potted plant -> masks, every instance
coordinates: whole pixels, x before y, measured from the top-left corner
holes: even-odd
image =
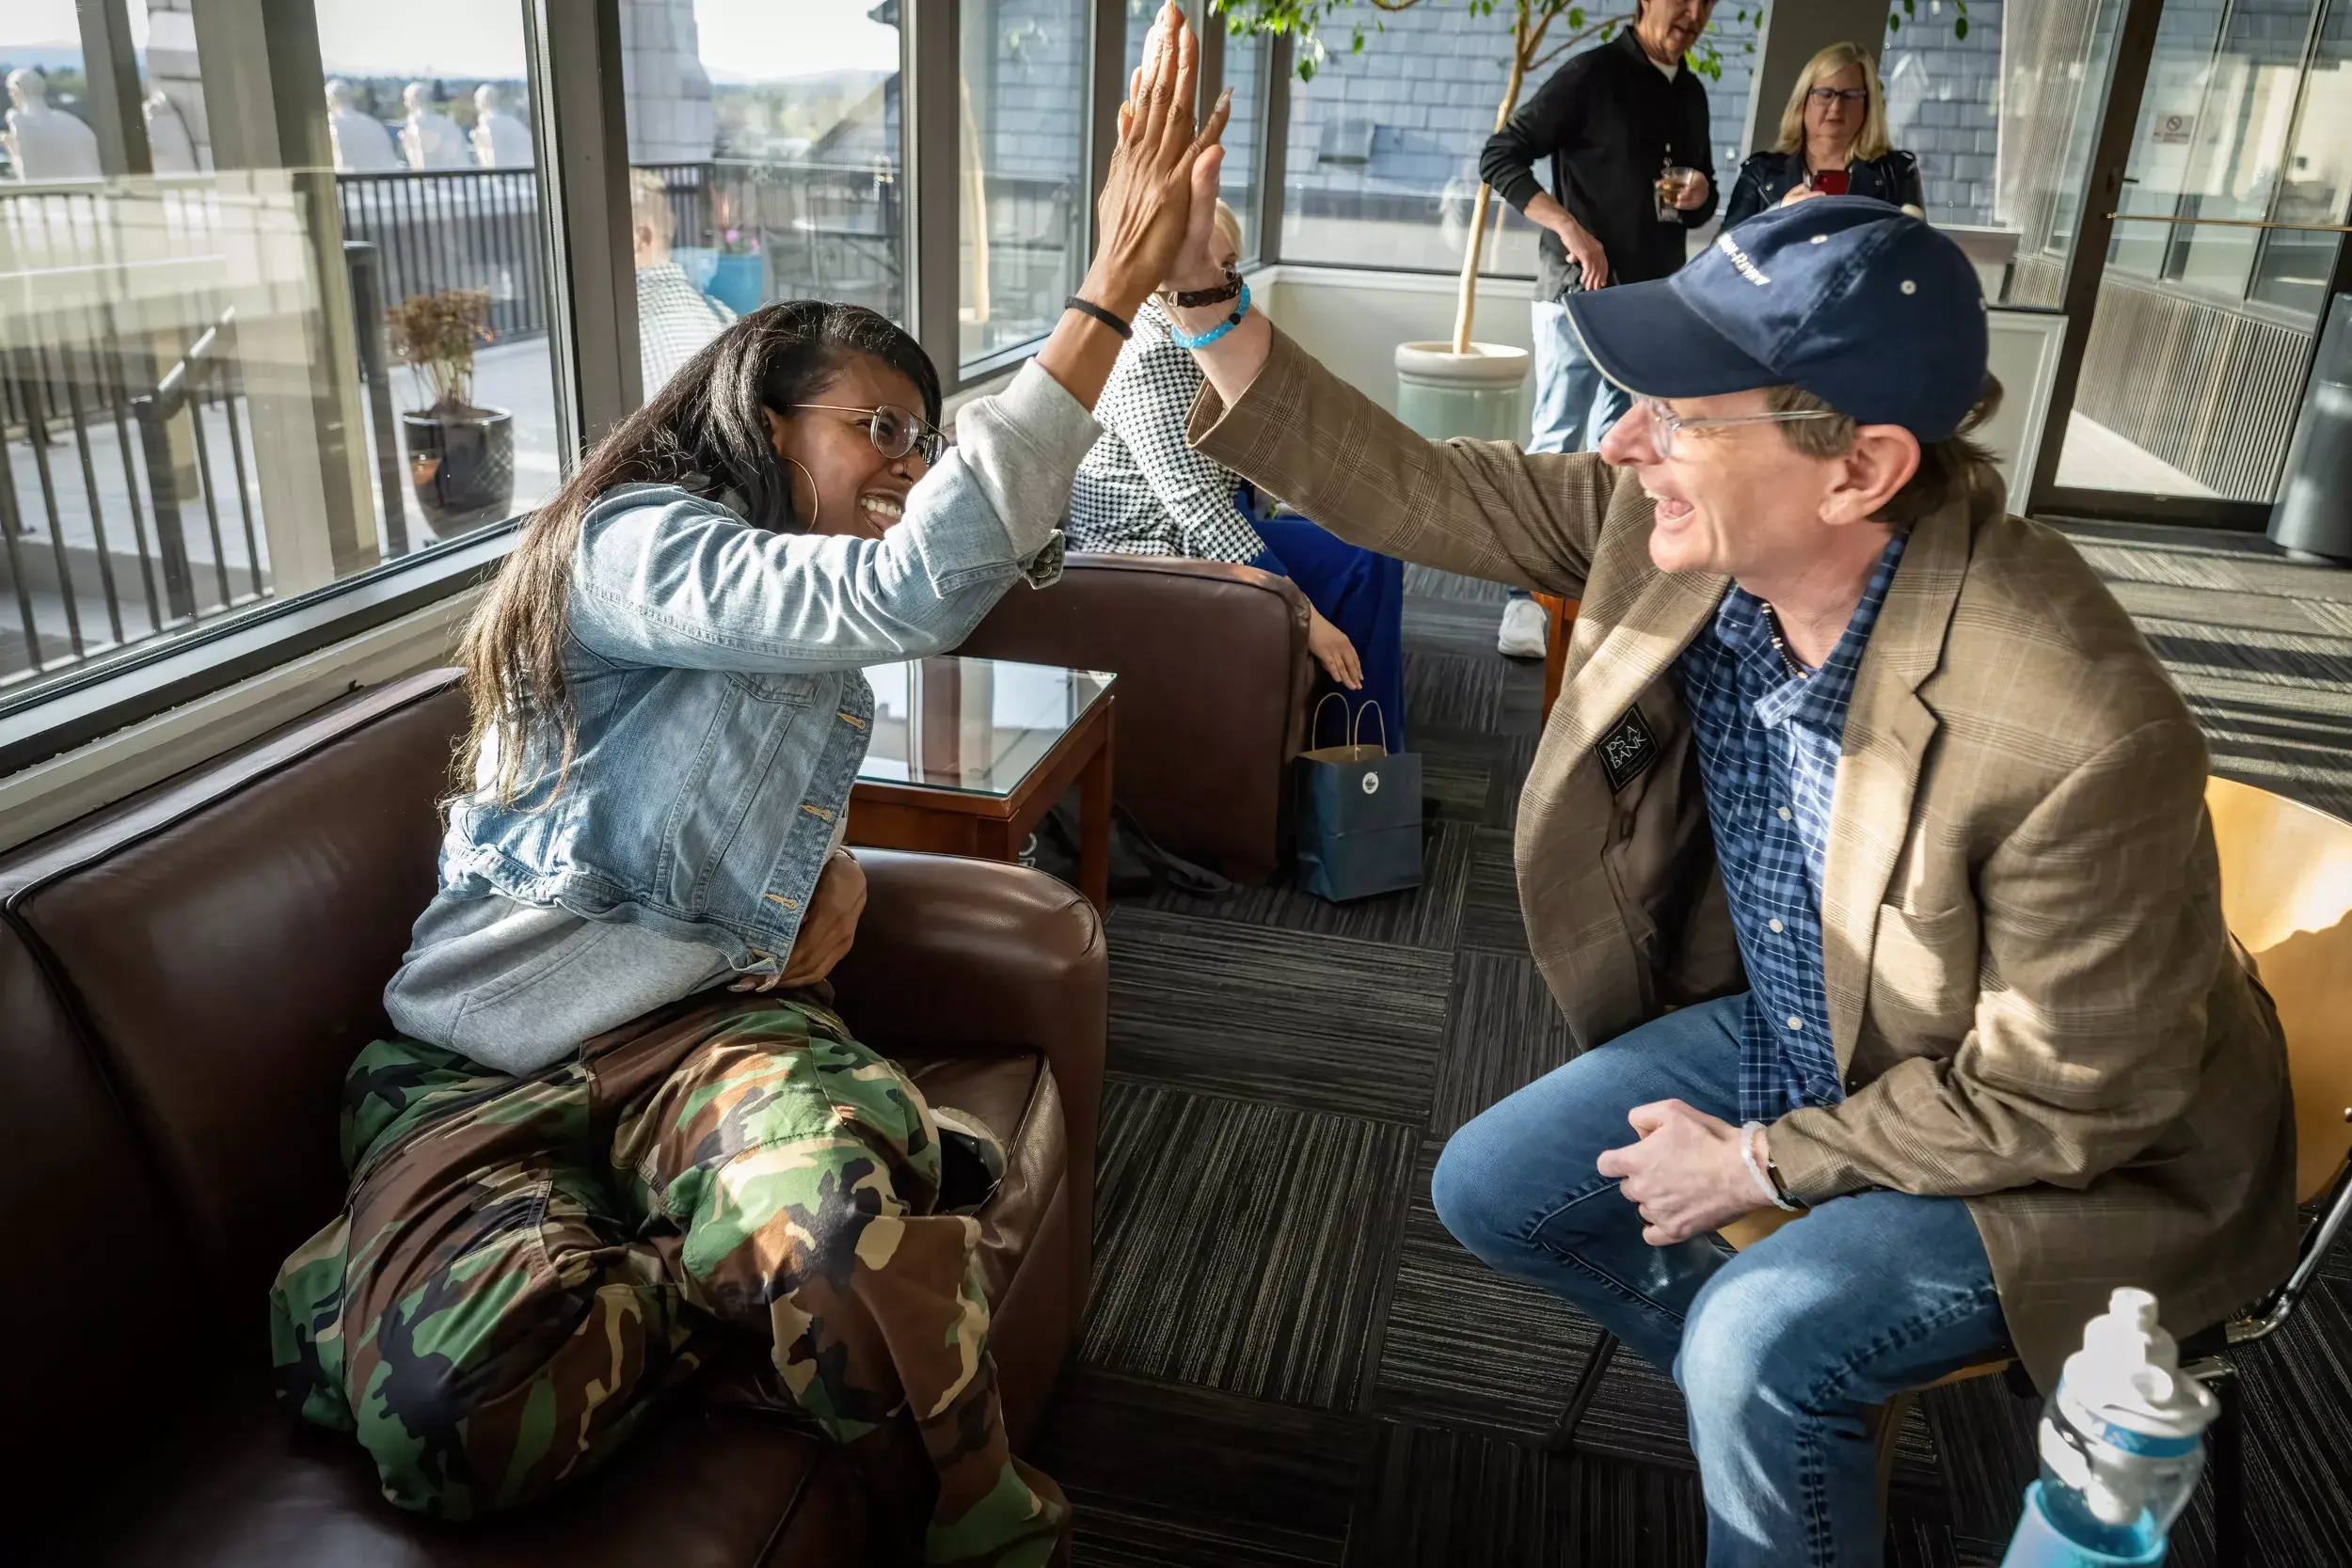
[[[1395,352],[1399,416],[1427,436],[1513,439],[1518,436],[1518,393],[1530,363],[1527,350],[1472,341],[1477,289],[1492,199],[1491,189],[1481,182],[1473,199],[1458,287],[1454,325],[1451,340],[1400,344]],[[1494,124],[1498,132],[1507,123],[1530,77],[1589,41],[1606,42],[1637,19],[1636,0],[1626,0],[1626,9],[1597,17],[1570,0],[1464,0],[1470,16],[1486,17],[1501,12],[1511,18],[1511,64]],[[1295,68],[1301,81],[1311,81],[1327,52],[1316,32],[1331,15],[1356,0],[1213,0],[1233,32],[1292,35]],[[1693,71],[1720,82],[1723,62],[1712,19],[1690,58]],[[1887,22],[1891,31],[1915,11],[1916,0],[1894,0]],[[1423,0],[1364,0],[1376,13],[1408,10]],[[1761,22],[1766,8],[1760,3],[1733,8],[1738,23]],[[1955,37],[1967,37],[1966,0],[1956,0]],[[1361,24],[1355,24],[1350,52],[1361,52],[1366,35]]]
[[[485,291],[451,290],[412,296],[387,311],[390,347],[434,394],[428,406],[402,413],[413,490],[427,521],[438,532],[507,516],[515,486],[512,413],[477,406],[472,401],[475,347],[493,339],[488,325],[489,295]]]

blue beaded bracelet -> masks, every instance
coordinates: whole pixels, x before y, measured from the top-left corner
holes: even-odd
[[[1197,335],[1187,334],[1170,321],[1170,341],[1175,346],[1188,350],[1199,349],[1216,342],[1240,325],[1252,306],[1249,286],[1244,281],[1234,309],[1228,318],[1206,332]]]

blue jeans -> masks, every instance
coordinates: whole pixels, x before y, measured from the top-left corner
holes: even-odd
[[[1607,432],[1630,406],[1630,395],[1607,379],[1584,354],[1569,325],[1565,306],[1538,300],[1532,304],[1533,360],[1535,392],[1532,436],[1526,451],[1537,452],[1597,451]]]
[[[1486,1111],[1453,1136],[1434,1171],[1433,1199],[1449,1230],[1489,1265],[1565,1297],[1675,1378],[1684,1394],[1709,1519],[1709,1568],[1772,1564],[1878,1565],[1883,1554],[1871,1413],[1894,1395],[1979,1360],[2005,1341],[2006,1329],[1985,1250],[1964,1202],[1874,1190],[1833,1200],[1729,1259],[1704,1237],[1659,1248],[1643,1242],[1639,1213],[1594,1166],[1599,1151],[1634,1141],[1626,1116],[1632,1107],[1672,1097],[1735,1123],[1742,994],[1671,1013],[1574,1059]]]

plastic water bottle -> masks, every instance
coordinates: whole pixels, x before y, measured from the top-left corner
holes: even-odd
[[[2169,1529],[2193,1492],[2203,1463],[2202,1435],[2218,1410],[2213,1394],[2179,1369],[2177,1345],[2158,1323],[2156,1301],[2145,1291],[2120,1288],[2112,1293],[2108,1311],[2086,1325],[2083,1348],[2068,1359],[2040,1430],[2041,1472],[2004,1561],[2004,1568],[2146,1568],[2164,1560]]]

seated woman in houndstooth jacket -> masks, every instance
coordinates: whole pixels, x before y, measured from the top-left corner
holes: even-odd
[[[1104,432],[1080,467],[1073,488],[1067,541],[1072,550],[1176,556],[1252,565],[1291,578],[1313,606],[1308,645],[1329,681],[1343,690],[1352,729],[1358,708],[1375,703],[1392,750],[1403,747],[1402,562],[1345,542],[1257,492],[1231,470],[1186,444],[1186,418],[1204,379],[1191,353],[1170,341],[1168,319],[1155,300],[1142,309],[1094,413]],[[1220,201],[1215,227],[1223,260],[1236,263],[1241,253],[1239,223],[1232,210]],[[1367,739],[1380,730],[1368,722]]]

